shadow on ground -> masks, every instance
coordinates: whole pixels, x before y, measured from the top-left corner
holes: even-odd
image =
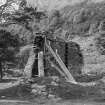
[[[18,80],[16,79],[2,79],[1,81],[0,79],[0,83],[5,83],[14,82]]]

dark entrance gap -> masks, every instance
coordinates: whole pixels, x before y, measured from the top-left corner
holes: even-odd
[[[38,34],[39,35],[35,37],[34,42],[34,47],[35,59],[33,64],[32,73],[32,77],[38,76],[38,54],[39,52],[44,50],[44,41],[45,41],[43,36]]]
[[[80,47],[79,44],[78,44],[75,42],[69,41],[71,42],[63,43],[59,42],[57,45],[58,53],[60,56],[63,62],[64,62],[66,66],[69,70],[73,77],[76,79],[77,76],[82,74],[82,69],[84,65],[84,60],[82,52]]]

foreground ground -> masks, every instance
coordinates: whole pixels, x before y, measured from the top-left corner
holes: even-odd
[[[91,97],[90,98],[87,96],[83,96],[79,98],[79,96],[77,97],[72,97],[72,93],[71,96],[69,94],[69,98],[65,98],[66,96],[63,92],[62,96],[63,94],[65,95],[61,98],[62,97],[50,97],[38,96],[34,96],[29,94],[28,95],[26,91],[24,94],[26,95],[23,95],[19,94],[23,92],[23,91],[18,89],[21,89],[18,87],[21,87],[17,84],[19,84],[19,79],[15,78],[10,78],[12,79],[8,78],[10,79],[3,79],[0,83],[0,105],[105,105],[105,94],[102,95],[104,96],[96,95],[96,96],[91,93]]]
[[[0,105],[105,105],[105,103],[102,103],[90,102],[76,101],[77,102],[73,101],[66,101],[56,102],[52,101],[45,103],[46,102],[41,103],[29,102],[25,102],[19,101],[15,100],[17,101],[11,100],[7,101],[9,100],[1,100],[0,103]]]

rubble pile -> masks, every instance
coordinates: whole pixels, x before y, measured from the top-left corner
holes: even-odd
[[[20,85],[19,85],[17,90],[19,90],[17,92],[19,97],[26,97],[29,96],[27,97],[33,96],[30,98],[34,97],[33,98],[41,96],[42,97],[51,98],[52,97],[56,97],[55,91],[58,87],[58,82],[59,78],[57,77],[35,77],[37,78],[27,79],[29,80],[22,79],[20,83]]]
[[[105,79],[100,79],[102,80],[94,81],[97,83],[94,85],[89,85],[91,86],[88,85],[84,86],[86,85],[75,84],[68,82],[70,83],[66,82],[67,81],[63,78],[60,78],[56,76],[51,76],[53,77],[49,76],[51,77],[38,77],[26,80],[27,81],[24,81],[20,87],[21,89],[19,90],[22,90],[17,92],[23,94],[20,96],[24,97],[22,96],[26,97],[26,95],[29,97],[34,98],[34,99],[39,97],[43,97],[47,99],[51,98],[55,99],[59,98],[62,99],[60,98],[67,99],[78,99],[82,98],[85,99],[93,97],[104,98],[105,96],[105,81],[104,81]],[[81,82],[84,83],[84,84],[89,82]]]
[[[57,77],[53,77],[55,76],[51,77],[47,77],[39,78],[39,77],[31,81],[32,82],[31,87],[32,91],[31,91],[34,95],[39,96],[45,96],[46,98],[55,97],[56,97],[55,91],[59,84],[58,83],[59,78]]]

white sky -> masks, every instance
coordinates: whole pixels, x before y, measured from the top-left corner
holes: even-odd
[[[82,1],[85,1],[83,0],[27,0],[28,2],[32,1],[33,3],[30,4],[33,5],[38,5],[40,9],[41,8],[42,8],[46,9],[51,10],[55,8],[57,9],[58,7],[58,9],[64,7],[66,5],[73,5]],[[5,4],[6,0],[0,0],[0,6],[4,4]],[[89,0],[95,2],[100,2],[105,0]]]
[[[55,8],[57,9],[58,7],[58,9],[63,7],[67,5],[73,5],[77,3],[79,3],[85,0],[27,0],[29,4],[30,1],[31,6],[32,4],[34,8],[37,4],[39,6],[37,7],[44,9],[42,8],[49,10],[51,10]],[[98,2],[105,1],[103,0],[90,0],[88,1]]]
[[[6,0],[0,0],[0,6],[6,3]]]

